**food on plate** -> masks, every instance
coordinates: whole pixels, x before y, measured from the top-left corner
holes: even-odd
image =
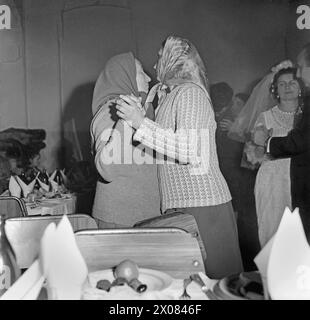
[[[26,203],[32,203],[36,201],[41,199],[43,197],[43,193],[41,192],[40,191],[40,190],[35,189],[30,193],[29,193],[25,199],[24,199]]]
[[[47,192],[45,193],[45,197],[48,199],[53,199],[62,198],[62,197],[61,193],[57,192],[56,193],[53,191],[49,192]]]
[[[114,274],[115,278],[124,278],[129,282],[134,279],[137,279],[139,276],[139,271],[138,267],[136,263],[130,260],[124,260],[116,266],[114,270]]]
[[[146,285],[141,283],[138,279],[139,275],[139,269],[136,263],[131,260],[128,259],[123,261],[116,266],[114,270],[114,275],[116,279],[121,278],[127,279],[126,280],[128,284],[128,285],[136,291],[140,293],[146,291],[147,287]]]
[[[132,279],[128,284],[131,288],[135,290],[136,292],[141,293],[145,292],[147,289],[147,285],[142,283],[137,279]]]
[[[105,279],[103,280],[99,280],[97,283],[96,288],[101,290],[105,290],[105,291],[109,292],[112,285],[110,281]]]

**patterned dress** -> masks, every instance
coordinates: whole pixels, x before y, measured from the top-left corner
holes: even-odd
[[[262,247],[270,240],[277,230],[283,214],[285,207],[292,209],[291,198],[290,164],[290,158],[279,159],[275,160],[266,157],[260,167],[256,178],[255,191],[256,208],[258,221],[258,230],[260,243]],[[282,111],[276,106],[271,109],[262,113],[259,117],[254,127],[257,127],[263,125],[268,129],[273,129],[273,133],[272,136],[277,137],[286,136],[290,130],[292,130],[294,123],[294,116],[295,112],[286,112]]]

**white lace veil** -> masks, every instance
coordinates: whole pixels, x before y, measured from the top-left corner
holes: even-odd
[[[243,108],[235,120],[228,134],[228,138],[242,142],[246,142],[248,139],[258,117],[261,113],[269,109],[274,106],[277,102],[272,96],[270,92],[270,88],[275,74],[280,70],[284,68],[292,67],[293,65],[291,61],[287,60],[281,63],[272,69],[270,73],[263,78],[254,88],[248,100]]]

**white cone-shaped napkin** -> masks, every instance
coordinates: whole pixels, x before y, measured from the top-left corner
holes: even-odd
[[[50,175],[49,179],[50,185],[51,183],[52,191],[54,192],[58,192],[60,187],[54,180],[55,176],[57,172],[57,170],[56,170]]]
[[[254,259],[255,263],[258,268],[262,280],[264,291],[264,296],[265,300],[269,299],[268,289],[267,278],[268,263],[269,263],[270,254],[274,239],[274,237],[272,237]]]
[[[49,185],[44,183],[38,178],[37,181],[39,182],[40,186],[44,191],[49,192],[50,186]]]
[[[31,181],[28,185],[23,182],[17,175],[16,178],[16,179],[21,188],[23,192],[23,197],[26,198],[30,192],[31,193],[33,191],[37,178],[39,174],[39,172],[32,182]]]
[[[9,189],[11,196],[19,198],[21,197],[21,194],[22,190],[19,184],[14,176],[11,176],[10,178],[9,185]]]
[[[52,225],[47,228],[41,241],[40,258],[43,272],[47,279],[48,287],[48,293],[49,299],[64,300],[77,300],[81,298],[82,288],[87,277],[88,271],[86,264],[76,244],[74,233],[67,216],[64,216],[56,228]]]
[[[307,241],[298,209],[296,209],[292,214],[289,209],[286,208],[278,229],[274,237],[273,243],[271,247],[267,271],[267,280],[269,293],[272,299],[279,300],[285,299],[292,300],[310,299],[310,248]]]
[[[64,172],[64,170],[60,170],[60,172],[62,176],[64,183],[64,184],[66,187],[68,183],[68,179]]]

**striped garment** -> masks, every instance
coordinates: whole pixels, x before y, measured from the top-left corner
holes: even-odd
[[[161,104],[158,110],[155,123],[145,118],[135,134],[134,139],[155,150],[159,153],[167,156],[171,160],[159,165],[159,180],[161,192],[161,204],[162,212],[172,208],[198,207],[219,205],[231,201],[231,196],[228,187],[220,171],[217,157],[215,139],[216,124],[213,111],[208,94],[205,89],[193,83],[185,83],[174,88],[166,97]],[[198,134],[193,136],[193,131]]]

